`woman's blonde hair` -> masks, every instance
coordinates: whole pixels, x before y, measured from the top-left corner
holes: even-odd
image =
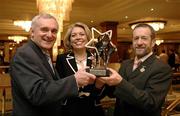
[[[86,24],[80,22],[76,22],[78,23],[75,23],[71,25],[70,26],[67,31],[64,38],[64,45],[66,49],[66,51],[71,51],[72,49],[72,47],[70,41],[71,34],[74,27],[82,27],[80,28],[84,29],[85,33],[87,37],[88,42],[91,38],[91,32],[89,28]]]

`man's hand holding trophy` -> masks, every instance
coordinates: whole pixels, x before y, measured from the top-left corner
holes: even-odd
[[[92,33],[92,39],[85,45],[89,50],[90,48],[90,52],[93,54],[93,58],[92,58],[94,62],[92,66],[91,67],[86,69],[86,71],[95,75],[98,77],[102,77],[111,75],[110,74],[110,72],[107,68],[107,65],[109,61],[110,55],[115,51],[117,51],[117,49],[115,45],[111,42],[112,34],[112,30],[109,30],[103,33],[99,32],[97,29],[93,28],[91,29]],[[97,32],[99,34],[97,38],[95,37],[95,33],[93,32]]]

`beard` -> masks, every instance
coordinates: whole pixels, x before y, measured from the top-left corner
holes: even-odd
[[[151,52],[151,50],[147,48],[135,48],[135,55],[139,58],[141,58],[145,56]]]

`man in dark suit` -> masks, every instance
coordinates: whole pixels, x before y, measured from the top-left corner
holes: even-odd
[[[161,116],[161,108],[165,100],[165,98],[167,94],[170,87],[171,81],[171,68],[166,64],[165,64],[161,61],[154,55],[152,51],[153,47],[155,44],[155,33],[152,27],[146,24],[138,24],[133,30],[133,47],[135,55],[135,59],[130,59],[123,62],[122,61],[121,67],[119,71],[119,75],[115,70],[109,69],[112,73],[110,77],[101,77],[102,81],[106,82],[108,85],[112,86],[116,86],[114,93],[114,94],[116,98],[116,103],[115,107],[114,116]]]
[[[11,63],[10,68],[10,74],[12,78],[12,83],[13,105],[13,115],[16,116],[61,116],[61,106],[66,103],[66,98],[73,96],[77,96],[79,87],[85,86],[89,84],[94,83],[95,76],[86,72],[83,69],[78,71],[73,75],[71,75],[61,80],[56,71],[53,67],[49,57],[49,53],[48,50],[51,50],[56,40],[58,29],[58,24],[55,18],[48,14],[41,14],[34,17],[32,21],[31,30],[31,38],[28,43],[19,48],[16,53]]]

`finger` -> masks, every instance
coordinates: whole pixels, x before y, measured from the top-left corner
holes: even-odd
[[[84,70],[84,68],[80,68],[79,70],[78,68],[78,72],[83,72]]]
[[[94,82],[94,80],[89,80],[89,84],[93,84]]]
[[[105,80],[101,79],[102,78],[98,78],[97,77],[96,82],[105,83]]]
[[[109,72],[115,73],[116,71],[111,68],[106,68],[109,70],[111,71]]]
[[[109,77],[100,77],[103,82],[106,83],[108,82]]]
[[[87,73],[86,74],[89,78],[96,79],[96,76],[90,73],[85,72]]]

